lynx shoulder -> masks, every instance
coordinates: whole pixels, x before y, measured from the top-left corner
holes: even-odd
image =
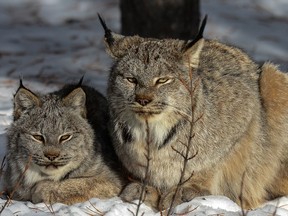
[[[5,173],[5,186],[11,199],[24,200],[29,200],[35,203],[41,202],[52,203],[59,202],[70,204],[87,200],[93,197],[104,198],[112,197],[118,195],[121,189],[121,182],[116,172],[112,169],[113,165],[106,161],[103,155],[105,151],[104,145],[109,145],[110,139],[106,125],[108,120],[106,99],[99,93],[90,87],[86,86],[69,85],[59,91],[43,95],[35,93],[25,87],[21,84],[14,97],[14,120],[8,132],[7,165],[7,169]]]
[[[108,99],[114,132],[114,146],[121,161],[135,179],[146,180],[148,184],[147,202],[160,209],[167,208],[170,204],[176,191],[175,204],[190,200],[196,196],[211,194],[216,195],[224,195],[229,197],[246,208],[252,208],[258,206],[271,197],[269,193],[275,197],[279,195],[288,194],[288,186],[281,188],[275,186],[275,179],[287,179],[287,171],[283,172],[281,161],[286,160],[287,154],[281,154],[282,147],[288,145],[287,140],[282,133],[280,140],[276,140],[279,127],[282,131],[286,129],[288,113],[282,112],[278,119],[273,119],[272,103],[277,102],[264,86],[275,85],[265,78],[275,72],[280,76],[286,76],[271,66],[266,65],[262,68],[251,60],[246,54],[239,49],[213,40],[204,39],[202,35],[205,24],[201,28],[195,40],[189,41],[170,39],[161,40],[136,36],[125,36],[114,33],[102,22],[105,32],[105,42],[108,53],[116,60],[111,70],[108,86]],[[133,182],[124,189],[121,195],[122,199],[130,201],[139,198],[141,184]],[[280,94],[285,98],[280,99],[287,103],[287,84],[283,83],[283,93],[275,89],[275,95]],[[187,149],[189,153],[186,157],[187,162],[183,178],[181,174]],[[277,109],[285,111],[285,104],[277,103]],[[284,115],[286,116],[281,125],[277,125]],[[146,156],[149,149],[149,168]],[[177,188],[178,182],[182,182],[181,187]]]

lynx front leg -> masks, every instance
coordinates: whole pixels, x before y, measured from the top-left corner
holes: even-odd
[[[137,182],[133,182],[126,186],[120,195],[121,199],[127,202],[131,202],[131,201],[140,199],[141,193],[143,189],[143,184]],[[151,186],[146,185],[144,189],[143,199],[144,203],[150,206],[155,209],[158,209],[159,195],[159,193],[157,189]]]
[[[107,180],[102,179],[102,180],[95,178],[97,177],[90,178],[86,178],[68,179],[60,182],[50,181],[48,180],[37,183],[32,190],[32,202],[35,203],[44,202],[48,204],[58,203],[64,203],[70,205],[75,203],[82,202],[88,200],[93,197],[96,197],[101,199],[106,198],[110,198],[119,195],[121,188],[120,183],[114,182]]]
[[[199,187],[195,185],[190,185],[192,186],[180,186],[178,189],[176,186],[169,190],[161,196],[161,197],[158,208],[160,209],[158,210],[164,210],[168,208],[172,205],[174,207],[179,204],[190,201],[194,198],[200,196],[210,195],[211,193],[207,190],[202,189]],[[173,205],[172,203],[173,201]]]

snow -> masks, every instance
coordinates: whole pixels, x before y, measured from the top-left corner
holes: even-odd
[[[85,83],[94,87],[105,94],[108,73],[112,61],[105,52],[102,41],[103,31],[97,19],[97,11],[105,18],[108,26],[116,32],[120,31],[120,14],[118,0],[68,0],[64,1],[58,0],[0,0],[0,138],[0,161],[4,157],[6,149],[6,128],[12,123],[12,98],[19,85],[19,77],[23,77],[25,85],[35,91],[47,92],[57,89],[65,83],[70,82],[77,82],[85,73]],[[215,39],[238,46],[247,52],[257,61],[262,62],[268,60],[279,64],[282,69],[288,71],[288,0],[243,0],[239,1],[217,0],[201,0],[201,14],[208,14],[208,22],[205,32],[205,37]],[[136,203],[125,203],[117,197],[105,200],[94,198],[86,202],[69,206],[58,203],[48,207],[44,203],[34,204],[27,202],[11,201],[4,209],[1,215],[54,215],[133,215],[136,210]],[[174,215],[243,215],[240,207],[228,198],[220,196],[197,197],[189,202],[176,206]],[[246,212],[248,216],[288,215],[288,197],[282,198],[265,203],[262,207]],[[155,212],[149,207],[142,204],[139,216],[143,213],[147,216],[161,216],[159,212]],[[7,201],[0,198],[0,210]]]

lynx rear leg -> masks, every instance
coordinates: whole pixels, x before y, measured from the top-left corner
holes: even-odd
[[[267,120],[269,137],[271,141],[271,145],[275,145],[275,154],[279,155],[279,163],[282,161],[281,165],[279,164],[279,171],[272,185],[269,185],[267,188],[272,199],[278,196],[288,195],[288,135],[287,137],[288,129],[288,74],[280,71],[276,66],[270,63],[265,63],[262,67],[262,73],[260,79],[260,89],[264,107],[267,115]]]
[[[277,66],[270,63],[265,63],[262,67],[262,73],[260,79],[260,87],[261,95],[263,100],[264,106],[268,115],[268,124],[274,123],[276,125],[271,125],[276,127],[278,123],[286,123],[285,126],[288,126],[288,108],[287,110],[288,104],[288,74],[280,71]],[[283,125],[282,124],[278,126],[279,130]],[[288,130],[285,127],[284,130]]]

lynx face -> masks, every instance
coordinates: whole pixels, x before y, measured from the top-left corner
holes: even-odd
[[[52,94],[41,97],[24,88],[20,88],[16,93],[14,102],[15,110],[14,114],[15,120],[9,132],[10,145],[13,150],[17,149],[16,152],[10,152],[9,154],[14,154],[23,169],[27,164],[30,175],[30,181],[35,181],[39,178],[45,178],[57,180],[61,179],[72,170],[78,167],[93,150],[93,138],[91,128],[85,118],[85,93],[81,88],[77,88],[66,97],[62,98]],[[31,176],[34,172],[34,180]]]
[[[187,101],[187,105],[191,104],[188,92],[184,85],[189,79],[187,71],[189,71],[189,66],[186,62],[187,60],[181,51],[183,45],[178,41],[165,41],[151,40],[139,44],[136,50],[131,49],[128,54],[119,60],[114,66],[111,73],[110,82],[108,93],[111,99],[112,107],[117,107],[118,115],[125,115],[129,120],[129,116],[133,115],[139,120],[147,119],[149,121],[159,120],[162,114],[169,115],[172,119],[174,115],[185,115],[189,116],[189,111],[183,103],[183,101]],[[117,100],[117,104],[112,103]],[[168,46],[172,49],[167,50]]]

